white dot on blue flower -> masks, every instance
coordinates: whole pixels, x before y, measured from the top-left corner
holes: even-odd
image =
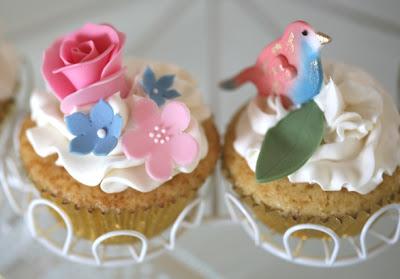
[[[106,137],[107,133],[106,129],[104,128],[100,129],[97,131],[97,136],[102,139]]]

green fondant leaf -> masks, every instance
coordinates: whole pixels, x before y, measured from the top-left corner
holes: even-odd
[[[324,118],[323,113],[315,102],[312,101],[305,104],[300,108],[290,113],[284,118],[274,127],[268,130],[263,142],[256,166],[256,178],[259,183],[269,182],[290,175],[304,165],[313,154],[320,144],[322,140],[324,128]]]

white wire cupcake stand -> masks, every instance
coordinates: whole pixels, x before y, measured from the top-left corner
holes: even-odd
[[[170,228],[157,237],[149,239],[141,233],[133,230],[118,230],[105,233],[93,241],[81,239],[74,235],[73,227],[69,217],[60,207],[48,200],[41,198],[39,194],[28,179],[21,164],[18,150],[19,144],[18,135],[20,126],[26,113],[28,98],[27,94],[19,94],[14,115],[4,125],[0,138],[0,180],[4,195],[12,209],[16,214],[25,216],[27,226],[30,234],[46,248],[56,254],[74,262],[90,265],[109,267],[123,266],[142,262],[155,257],[165,251],[174,249],[177,237],[182,233],[203,223],[212,223],[216,225],[226,225],[228,221],[240,224],[244,230],[257,246],[276,256],[296,264],[318,267],[336,267],[350,265],[362,262],[378,254],[388,247],[398,243],[400,235],[400,204],[391,204],[383,207],[372,215],[365,224],[359,236],[352,237],[340,237],[332,230],[324,226],[312,224],[302,224],[291,227],[283,234],[278,234],[271,231],[256,218],[251,211],[239,198],[228,183],[218,171],[216,182],[224,189],[208,186],[209,180],[196,197],[180,214]],[[294,233],[302,230],[318,231],[327,234],[325,238],[311,238],[303,239],[292,236]],[[225,201],[228,214],[220,214],[215,210],[208,214],[206,208],[207,202],[211,199],[215,200],[213,208],[218,208],[218,201]],[[132,244],[108,244],[104,242],[119,235],[138,239]],[[52,215],[48,209],[55,211],[60,216],[59,221]],[[218,200],[218,190],[222,190],[224,196]]]
[[[196,198],[184,208],[170,228],[157,237],[149,239],[141,233],[133,230],[117,230],[108,232],[91,241],[78,238],[74,234],[73,226],[69,217],[58,205],[46,199],[41,198],[38,192],[27,178],[21,165],[18,153],[18,135],[22,120],[26,114],[19,112],[20,117],[10,120],[4,128],[4,132],[0,139],[1,146],[8,147],[1,150],[0,173],[0,179],[4,194],[14,212],[25,216],[28,229],[33,238],[37,239],[43,246],[56,254],[74,262],[97,266],[114,267],[143,262],[145,260],[153,258],[166,250],[174,250],[177,236],[188,229],[198,226],[204,216],[205,204],[205,197],[209,182],[207,181]],[[132,244],[103,244],[109,239],[123,236],[138,239]],[[49,209],[53,210],[60,216],[59,220],[50,214]]]
[[[383,207],[370,216],[370,217],[364,225],[360,234],[356,236],[339,237],[335,232],[326,226],[313,224],[299,224],[291,227],[283,234],[274,233],[258,220],[251,211],[230,188],[231,187],[227,182],[227,190],[224,197],[229,214],[233,222],[239,223],[250,238],[254,241],[255,245],[274,255],[290,262],[306,266],[323,267],[335,267],[346,266],[362,262],[378,254],[390,246],[398,243],[400,235],[400,204],[390,204]],[[293,237],[294,233],[305,230],[323,233],[327,237],[319,238],[303,238]]]

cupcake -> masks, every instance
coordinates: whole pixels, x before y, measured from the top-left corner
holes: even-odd
[[[298,21],[289,25],[282,36],[264,49],[255,65],[246,69],[236,76],[222,83],[223,88],[233,89],[248,81],[255,83],[258,94],[240,109],[233,117],[227,129],[223,150],[223,167],[226,175],[240,197],[263,223],[276,232],[283,233],[293,225],[307,223],[323,225],[331,229],[340,236],[357,235],[371,214],[386,205],[400,202],[400,172],[398,168],[400,157],[399,114],[392,99],[375,79],[357,67],[336,62],[321,63],[320,52],[322,45],[330,41],[329,37],[316,31],[306,22]],[[298,237],[318,237],[322,235],[309,231],[300,231]]]
[[[195,81],[187,72],[175,65],[131,59],[121,59],[126,36],[110,25],[87,24],[80,29],[58,39],[44,52],[42,71],[48,89],[33,92],[30,101],[31,115],[23,122],[20,133],[20,156],[29,177],[42,196],[58,205],[70,218],[76,236],[92,240],[107,232],[117,230],[135,230],[150,238],[157,235],[169,227],[181,212],[196,196],[197,192],[214,170],[219,153],[219,137],[209,109],[203,102]],[[127,239],[119,238],[114,241],[121,242]]]
[[[19,59],[15,50],[9,42],[0,41],[0,124],[2,123],[8,114],[9,114],[14,102],[14,96],[18,89],[19,83],[18,77],[19,69]]]

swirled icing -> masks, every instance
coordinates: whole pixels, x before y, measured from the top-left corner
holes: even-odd
[[[32,95],[30,102],[31,110],[31,118],[37,125],[27,130],[26,134],[35,151],[39,156],[44,157],[54,154],[59,154],[55,164],[62,167],[77,181],[88,186],[95,186],[99,185],[104,192],[111,193],[120,192],[130,187],[141,192],[149,192],[160,186],[163,182],[152,179],[146,172],[143,160],[128,159],[123,153],[120,139],[117,146],[108,156],[98,156],[92,155],[80,156],[69,152],[69,142],[73,137],[69,132],[64,121],[64,115],[61,111],[59,102],[50,92],[42,91],[35,91]],[[208,151],[208,143],[201,122],[210,117],[210,111],[204,104],[195,82],[187,72],[174,65],[141,61],[131,59],[126,62],[128,76],[140,79],[144,69],[147,65],[151,66],[157,75],[172,74],[176,75],[173,87],[180,92],[181,96],[175,99],[186,104],[192,114],[190,126],[186,131],[198,142],[200,149],[199,155],[191,165],[186,167],[176,167],[173,176],[181,172],[188,173],[193,171],[201,159],[205,157]],[[107,100],[115,112],[123,118],[123,131],[135,125],[129,116],[132,105],[140,96],[132,94],[126,99],[121,99],[119,94],[115,94]],[[79,111],[85,111],[89,108],[82,107]]]
[[[344,64],[332,63],[325,65],[326,81],[321,90],[320,94],[315,97],[315,101],[323,112],[325,117],[325,129],[323,142],[306,164],[287,178],[293,183],[316,183],[325,191],[337,191],[345,188],[350,191],[366,194],[375,189],[383,181],[383,174],[393,174],[400,162],[400,136],[399,132],[400,116],[392,100],[379,83],[360,69]],[[278,98],[270,97],[267,101],[268,111],[262,110],[258,99],[254,99],[249,103],[239,119],[236,129],[236,138],[234,142],[234,148],[247,162],[250,168],[254,171],[264,136],[266,132],[288,113],[283,107]]]

